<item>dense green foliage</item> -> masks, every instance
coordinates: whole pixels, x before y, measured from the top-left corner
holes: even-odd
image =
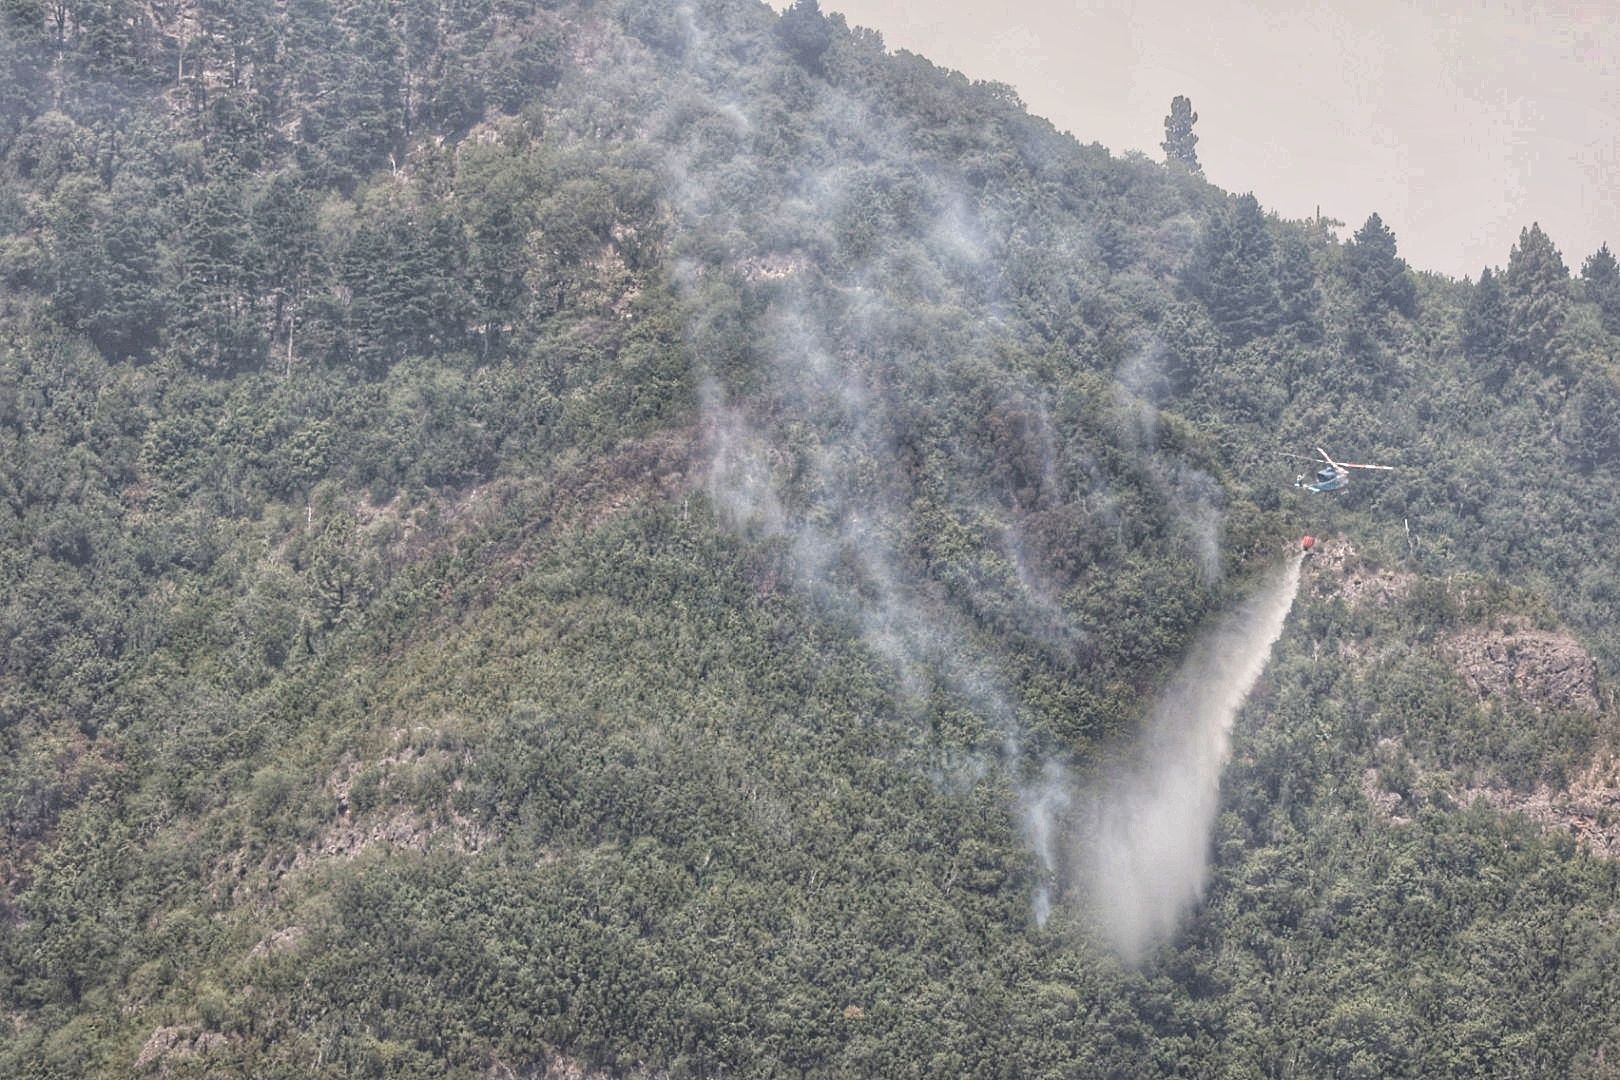
[[[1168,167],[1076,143],[1025,112],[1011,90],[941,70],[799,0],[781,17],[751,0],[432,0],[142,5],[7,1],[0,13],[0,942],[0,1074],[525,1075],[558,1058],[673,1074],[1434,1076],[1595,1074],[1618,1053],[1616,865],[1444,786],[1564,784],[1606,739],[1613,719],[1474,698],[1435,644],[1447,632],[1504,614],[1572,624],[1614,674],[1620,406],[1614,257],[1593,254],[1577,283],[1538,226],[1476,284],[1413,274],[1376,214],[1343,245],[1322,222],[1283,222],[1197,176],[1190,102]],[[1386,607],[1304,596],[1239,732],[1207,901],[1177,938],[1133,970],[1092,939],[1082,897],[1065,894],[1044,926],[1030,912],[1041,875],[1015,810],[1022,785],[1049,759],[1083,771],[1130,733],[1193,633],[1301,530],[1342,535],[1420,584]],[[1402,468],[1329,500],[1294,494],[1282,452],[1321,444]],[[1377,767],[1410,821],[1393,823],[1361,788]]]
[[[1160,145],[1165,152],[1167,164],[1181,166],[1193,172],[1202,172],[1195,149],[1199,137],[1191,131],[1198,118],[1192,107],[1190,99],[1183,95],[1177,95],[1173,100],[1170,114],[1165,117],[1165,139]]]

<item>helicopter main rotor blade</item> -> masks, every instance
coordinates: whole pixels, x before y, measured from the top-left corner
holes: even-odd
[[[1393,471],[1397,467],[1380,465],[1349,463],[1345,463],[1339,463],[1339,467],[1345,468],[1371,469],[1376,470]]]
[[[1335,469],[1341,468],[1327,453],[1321,446],[1316,448],[1322,459]]]

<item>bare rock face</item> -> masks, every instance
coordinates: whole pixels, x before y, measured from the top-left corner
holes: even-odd
[[[1488,626],[1468,628],[1451,635],[1440,644],[1443,653],[1480,698],[1515,698],[1539,708],[1599,711],[1596,663],[1584,646],[1568,631],[1536,629],[1505,618]],[[1417,578],[1409,572],[1371,567],[1363,561],[1352,544],[1341,538],[1317,543],[1312,561],[1313,591],[1320,596],[1339,596],[1351,606],[1387,607],[1408,596]]]
[[[261,959],[296,951],[306,936],[302,927],[297,925],[284,928],[269,935],[256,944],[248,954],[250,958]]]
[[[1368,603],[1378,607],[1386,607],[1404,598],[1412,588],[1416,576],[1408,572],[1373,568],[1364,563],[1351,543],[1343,539],[1332,539],[1317,542],[1310,560],[1313,589],[1318,595],[1336,594],[1343,597],[1352,608]]]
[[[189,1059],[205,1055],[224,1047],[228,1041],[225,1035],[215,1032],[205,1032],[191,1026],[166,1026],[155,1029],[142,1048],[135,1062],[135,1068],[142,1073],[154,1072],[161,1077],[169,1075],[172,1068]]]
[[[1600,755],[1570,786],[1570,806],[1566,822],[1579,841],[1591,852],[1611,858],[1620,858],[1620,755],[1610,752]]]
[[[1500,785],[1452,788],[1446,772],[1418,770],[1414,783],[1420,801],[1434,797],[1435,793],[1450,788],[1463,806],[1482,801],[1502,814],[1522,814],[1550,833],[1567,833],[1581,850],[1597,858],[1620,859],[1620,753],[1606,751],[1596,755],[1592,762],[1563,789],[1543,783],[1528,791]],[[1361,788],[1374,812],[1393,825],[1407,825],[1412,821],[1402,796],[1390,790],[1382,768],[1375,766],[1364,769]]]
[[[1453,634],[1442,643],[1443,650],[1472,689],[1482,697],[1515,697],[1536,707],[1596,712],[1599,708],[1596,662],[1580,642],[1567,632],[1515,627],[1511,624],[1471,628]]]
[[[1522,813],[1552,830],[1568,832],[1582,849],[1595,856],[1612,859],[1620,858],[1620,756],[1613,751],[1601,754],[1563,790],[1551,790],[1545,784],[1530,792],[1518,792],[1501,788],[1469,789],[1464,796],[1467,802],[1482,798],[1500,811]]]
[[[1499,616],[1492,621],[1455,631],[1438,641],[1438,651],[1482,701],[1521,702],[1537,710],[1579,711],[1598,717],[1604,710],[1594,658],[1581,642],[1565,629],[1539,629],[1523,618]],[[1500,785],[1475,786],[1428,763],[1407,761],[1409,788],[1418,804],[1432,797],[1458,797],[1465,805],[1481,800],[1502,813],[1522,814],[1550,831],[1569,834],[1581,849],[1600,858],[1620,859],[1620,729],[1614,728],[1612,697],[1603,748],[1566,786],[1555,788],[1543,783],[1528,791]],[[1311,588],[1318,597],[1342,599],[1350,608],[1391,606],[1408,595],[1417,579],[1409,572],[1369,567],[1349,542],[1341,539],[1317,542],[1311,562]],[[1388,766],[1405,754],[1396,740],[1381,741],[1379,762],[1362,770],[1361,789],[1373,811],[1395,826],[1411,822],[1407,799],[1391,788]]]
[[[752,282],[781,280],[803,272],[809,265],[808,259],[800,253],[770,252],[762,255],[750,257],[741,261],[740,268],[745,278]]]
[[[615,1074],[594,1068],[577,1059],[555,1051],[547,1052],[540,1065],[521,1070],[497,1060],[485,1072],[486,1080],[607,1080]],[[622,1075],[628,1080],[665,1080],[668,1074],[660,1071],[651,1073],[643,1068],[637,1068]]]
[[[1389,791],[1380,770],[1376,767],[1368,767],[1362,772],[1361,787],[1363,793],[1377,812],[1395,824],[1410,824],[1411,818],[1398,814],[1403,801],[1399,794]]]

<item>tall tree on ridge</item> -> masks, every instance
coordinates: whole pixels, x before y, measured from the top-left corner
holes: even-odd
[[[1581,272],[1587,300],[1598,306],[1605,328],[1612,333],[1620,333],[1620,265],[1605,243],[1598,250],[1584,261]]]
[[[1165,152],[1167,164],[1180,164],[1192,172],[1201,174],[1202,170],[1195,149],[1198,138],[1192,129],[1198,118],[1192,107],[1190,99],[1184,95],[1177,95],[1172,102],[1170,114],[1165,117],[1166,139],[1161,145]]]
[[[1315,340],[1320,335],[1320,309],[1322,300],[1309,245],[1299,232],[1291,230],[1284,234],[1277,251],[1276,272],[1279,305],[1280,325],[1293,328],[1300,340]]]
[[[1346,269],[1352,285],[1358,293],[1363,311],[1394,310],[1409,317],[1415,316],[1417,303],[1416,289],[1406,262],[1397,256],[1396,236],[1375,211],[1353,236],[1346,250]]]
[[[1482,270],[1477,283],[1471,292],[1462,316],[1461,327],[1461,341],[1466,353],[1476,359],[1490,358],[1501,352],[1507,339],[1507,317],[1501,275],[1487,267]]]
[[[832,43],[832,32],[817,0],[797,0],[782,14],[777,27],[779,38],[800,63],[819,74],[823,66],[823,57]]]
[[[1536,222],[1521,231],[1519,242],[1512,250],[1504,280],[1509,320],[1507,345],[1511,354],[1520,362],[1533,361],[1544,365],[1553,359],[1554,347],[1568,311],[1570,286],[1568,271],[1553,243]]]

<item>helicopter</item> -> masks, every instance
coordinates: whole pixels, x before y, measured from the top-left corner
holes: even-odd
[[[1346,462],[1342,463],[1334,461],[1322,447],[1316,447],[1318,453],[1326,465],[1315,472],[1315,481],[1307,482],[1308,474],[1302,474],[1296,477],[1295,487],[1315,493],[1323,493],[1342,489],[1348,485],[1350,476],[1349,469],[1363,469],[1387,471],[1393,471],[1394,466],[1350,463]],[[1315,457],[1301,459],[1315,461]],[[1301,455],[1287,455],[1295,458]]]

